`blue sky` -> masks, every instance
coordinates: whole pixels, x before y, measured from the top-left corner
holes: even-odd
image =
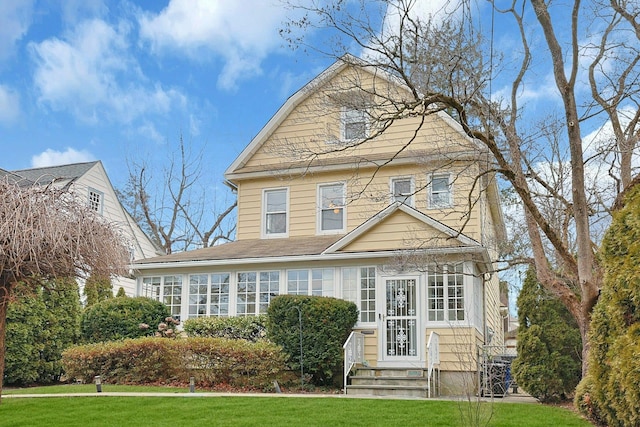
[[[289,96],[332,62],[329,57],[291,50],[278,33],[288,12],[275,2],[260,0],[245,1],[143,0],[130,1],[70,0],[63,1],[13,0],[0,3],[0,167],[8,170],[102,159],[115,187],[125,184],[128,160],[145,159],[150,163],[161,162],[175,149],[181,132],[196,153],[202,151],[207,175],[220,183],[225,169]]]

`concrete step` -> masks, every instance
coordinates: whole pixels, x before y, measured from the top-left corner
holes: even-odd
[[[368,367],[358,367],[353,375],[350,376],[350,383],[346,389],[346,394],[365,396],[405,397],[409,398],[425,398],[429,397],[427,370],[419,368],[415,369],[411,368],[390,368]],[[435,396],[435,388],[430,395]],[[433,383],[432,387],[436,387]]]
[[[405,386],[399,385],[395,386],[387,385],[348,385],[346,391],[347,395],[367,396],[390,397],[404,397],[425,398],[429,397],[428,389],[427,387],[413,386]]]

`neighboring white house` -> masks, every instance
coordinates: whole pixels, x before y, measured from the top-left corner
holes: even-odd
[[[8,176],[16,182],[31,185],[37,184],[42,185],[54,184],[61,187],[68,186],[73,191],[86,199],[89,206],[111,222],[118,225],[127,238],[133,261],[163,254],[152,242],[149,238],[140,228],[119,201],[101,161],[89,162],[29,169],[8,171],[0,169],[0,176]],[[114,292],[123,287],[128,296],[136,295],[136,283],[133,277],[118,277],[112,281]]]

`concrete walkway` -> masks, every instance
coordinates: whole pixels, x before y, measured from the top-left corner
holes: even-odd
[[[331,398],[354,399],[376,399],[399,400],[467,400],[463,397],[412,398],[406,397],[395,397],[359,396],[340,394],[326,394],[306,393],[302,394],[288,393],[233,393],[211,392],[198,392],[194,393],[182,392],[114,392],[105,391],[100,393],[71,393],[49,394],[3,394],[1,399],[30,398],[80,397],[173,397],[192,398],[239,397],[267,397],[288,398],[292,397],[305,398]],[[539,401],[531,396],[526,394],[519,393],[517,394],[510,394],[502,398],[482,398],[483,401],[488,401],[510,403],[539,403]],[[471,398],[475,401],[475,397]]]

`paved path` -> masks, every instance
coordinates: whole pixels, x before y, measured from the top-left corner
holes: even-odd
[[[361,396],[338,394],[320,394],[312,393],[300,394],[278,393],[228,393],[206,392],[187,393],[171,392],[110,392],[106,391],[99,393],[72,393],[50,394],[3,394],[1,399],[26,398],[80,397],[179,397],[188,398],[205,397],[209,398],[220,397],[271,397],[286,398],[290,397],[307,398],[332,398],[355,399],[383,399],[406,400],[466,400],[466,398],[454,397],[424,398]],[[505,397],[493,399],[494,402],[517,403],[539,403],[538,400],[527,394],[510,394]],[[487,398],[482,398],[483,401],[491,401]]]

